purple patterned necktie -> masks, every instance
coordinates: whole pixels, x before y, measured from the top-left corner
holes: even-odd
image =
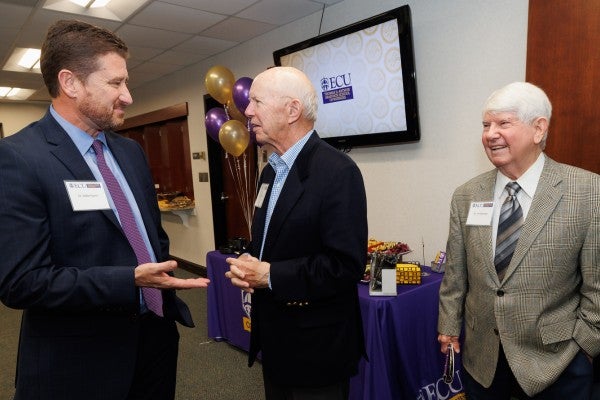
[[[109,191],[114,204],[117,210],[122,228],[137,257],[138,264],[153,262],[146,247],[139,229],[137,225],[130,205],[119,183],[106,163],[103,152],[102,142],[99,140],[94,140],[92,147],[96,154],[98,168],[102,176]],[[162,317],[163,316],[162,305],[162,295],[160,290],[156,288],[142,287],[142,292],[144,300],[149,310]]]

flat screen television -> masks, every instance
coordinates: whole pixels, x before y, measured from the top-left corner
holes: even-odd
[[[303,71],[309,78],[317,90],[320,99],[318,116],[315,127],[320,136],[335,147],[348,150],[356,146],[372,146],[420,141],[416,78],[412,34],[411,14],[409,6],[405,5],[378,15],[272,52],[276,66],[293,66]]]

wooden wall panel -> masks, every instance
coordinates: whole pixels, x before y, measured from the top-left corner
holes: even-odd
[[[526,80],[539,86],[545,90],[553,104],[553,116],[551,121],[546,153],[555,160],[600,173],[600,68],[600,0],[529,0],[529,16],[527,54]]]

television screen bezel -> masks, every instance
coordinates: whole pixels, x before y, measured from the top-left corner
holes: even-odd
[[[281,67],[281,58],[292,53],[342,37],[391,20],[395,19],[398,25],[398,32],[401,58],[406,120],[407,129],[403,131],[373,132],[365,134],[342,136],[332,136],[336,134],[331,132],[329,137],[321,137],[325,141],[338,148],[350,149],[354,147],[360,147],[410,143],[418,142],[420,138],[420,132],[417,93],[416,73],[413,40],[411,12],[408,4],[377,15],[283,48],[273,52],[274,64]]]

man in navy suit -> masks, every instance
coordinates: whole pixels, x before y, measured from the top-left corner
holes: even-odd
[[[250,102],[245,114],[250,118],[258,142],[272,152],[268,164],[261,174],[252,229],[250,253],[237,258],[229,258],[230,270],[226,274],[235,285],[252,293],[252,325],[249,364],[253,363],[260,350],[262,355],[263,375],[267,400],[293,399],[300,400],[342,400],[348,398],[349,378],[357,372],[357,364],[365,352],[357,289],[366,265],[367,229],[366,196],[361,174],[355,163],[346,155],[322,141],[313,128],[317,110],[317,96],[311,83],[301,71],[288,67],[275,67],[260,74],[254,79],[250,92]]]
[[[42,49],[41,70],[52,100],[48,114],[0,143],[0,300],[9,307],[23,310],[16,378],[16,400],[101,400],[150,399],[165,400],[174,398],[179,334],[174,321],[193,327],[189,309],[175,294],[174,289],[206,287],[207,279],[178,279],[172,275],[177,263],[169,259],[169,240],[162,227],[153,182],[144,153],[138,143],[110,131],[123,123],[125,108],[133,101],[127,87],[128,75],[126,67],[127,47],[120,39],[107,30],[77,21],[59,21],[50,27]],[[119,207],[101,169],[100,157],[92,147],[95,140],[103,149],[103,159],[118,182],[142,244],[130,244],[124,222],[124,209]],[[152,310],[144,294],[152,289],[158,306]],[[138,262],[137,249],[145,253],[149,262]]]

